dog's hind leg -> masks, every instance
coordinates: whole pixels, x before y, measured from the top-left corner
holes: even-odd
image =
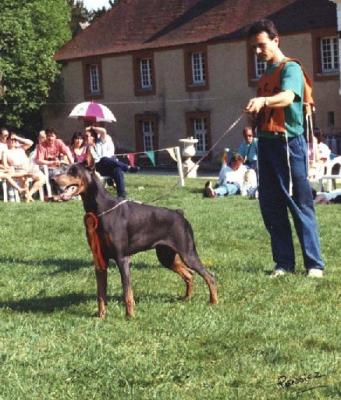
[[[193,284],[193,278],[192,273],[182,261],[178,254],[174,250],[167,246],[159,245],[156,249],[157,256],[161,264],[168,268],[172,269],[175,272],[180,275],[180,277],[185,281],[186,287],[185,300],[189,300],[192,296]]]
[[[129,318],[134,316],[134,308],[135,304],[134,300],[132,287],[131,283],[130,264],[130,257],[121,257],[116,259],[116,262],[119,268],[123,290],[123,293],[126,310],[126,317]]]
[[[107,299],[106,295],[107,289],[107,270],[105,269],[100,269],[96,268],[95,270],[97,286],[97,290],[98,312],[98,316],[102,319],[104,319],[106,312]]]
[[[189,254],[179,254],[183,261],[189,269],[193,270],[203,277],[207,284],[209,288],[210,294],[210,304],[217,304],[218,300],[217,295],[217,290],[215,277],[208,271],[206,269],[202,264],[198,256],[194,250]]]

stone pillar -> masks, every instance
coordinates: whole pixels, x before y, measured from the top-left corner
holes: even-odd
[[[197,177],[197,173],[198,165],[194,165],[196,164],[190,159],[195,155],[196,151],[194,144],[195,145],[198,141],[199,140],[192,137],[188,137],[190,138],[181,139],[178,141],[184,145],[182,154],[184,158],[183,164],[184,176],[186,177],[195,178]]]

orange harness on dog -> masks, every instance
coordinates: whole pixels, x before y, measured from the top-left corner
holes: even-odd
[[[98,218],[93,212],[89,212],[84,215],[84,220],[88,242],[93,254],[93,260],[96,267],[98,269],[106,270],[108,267],[108,263],[104,259],[102,252],[99,236],[97,232],[98,224]]]

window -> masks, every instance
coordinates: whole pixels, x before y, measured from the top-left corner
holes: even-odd
[[[267,65],[267,63],[258,59],[257,55],[254,55],[255,74],[255,77],[259,79],[263,74],[265,72]]]
[[[329,80],[339,80],[339,46],[337,33],[335,28],[325,28],[323,29],[313,30],[311,34],[312,37],[313,63],[314,80],[318,81]]]
[[[144,151],[153,151],[154,149],[154,130],[153,121],[149,120],[147,120],[142,122],[142,131],[143,137]]]
[[[196,145],[196,150],[199,155],[203,155],[208,149],[207,131],[207,127],[205,118],[200,118],[192,120],[194,125],[193,127],[194,137],[199,140],[198,141]]]
[[[158,114],[154,113],[135,114],[135,129],[136,147],[137,151],[143,152],[146,151],[153,151],[158,149]]]
[[[149,52],[141,52],[143,53],[138,53],[133,56],[134,78],[134,85],[135,95],[138,96],[154,95],[156,90],[155,86],[155,82],[154,61],[153,53]]]
[[[205,154],[209,150],[210,144],[210,116],[208,112],[191,112],[186,114],[187,126],[187,136],[196,138],[199,141],[196,145],[196,155],[201,156]]]
[[[195,46],[186,47],[184,51],[185,75],[186,91],[193,91],[208,90],[208,71],[207,50],[206,46],[200,45]]]
[[[141,81],[140,84],[142,89],[148,89],[152,88],[152,60],[150,59],[141,59],[140,62],[140,77]]]
[[[83,73],[84,93],[84,97],[88,99],[94,98],[98,98],[103,96],[102,84],[101,69],[101,61],[97,59],[88,59],[83,62]]]
[[[99,72],[98,65],[96,64],[89,66],[89,75],[90,89],[90,93],[92,94],[96,94],[96,95],[100,93],[99,74]]]
[[[322,73],[333,73],[338,72],[339,65],[338,44],[338,37],[325,37],[321,39],[320,43],[321,47],[321,69]]]
[[[205,84],[205,65],[204,60],[205,58],[204,53],[192,53],[191,59],[192,73],[192,80],[194,84],[199,84],[197,85]]]
[[[256,86],[258,81],[265,71],[267,67],[267,63],[259,59],[251,47],[247,44],[246,48],[247,50],[247,63],[248,85],[251,86]]]

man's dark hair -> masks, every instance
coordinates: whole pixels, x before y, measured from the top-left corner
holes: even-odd
[[[50,135],[55,134],[56,136],[56,133],[54,129],[54,128],[49,127],[45,129],[45,131],[46,135]]]
[[[274,38],[279,36],[278,32],[274,24],[271,20],[266,19],[262,19],[254,23],[250,28],[248,32],[248,38],[259,34],[262,32],[266,32],[271,40],[275,39]]]

